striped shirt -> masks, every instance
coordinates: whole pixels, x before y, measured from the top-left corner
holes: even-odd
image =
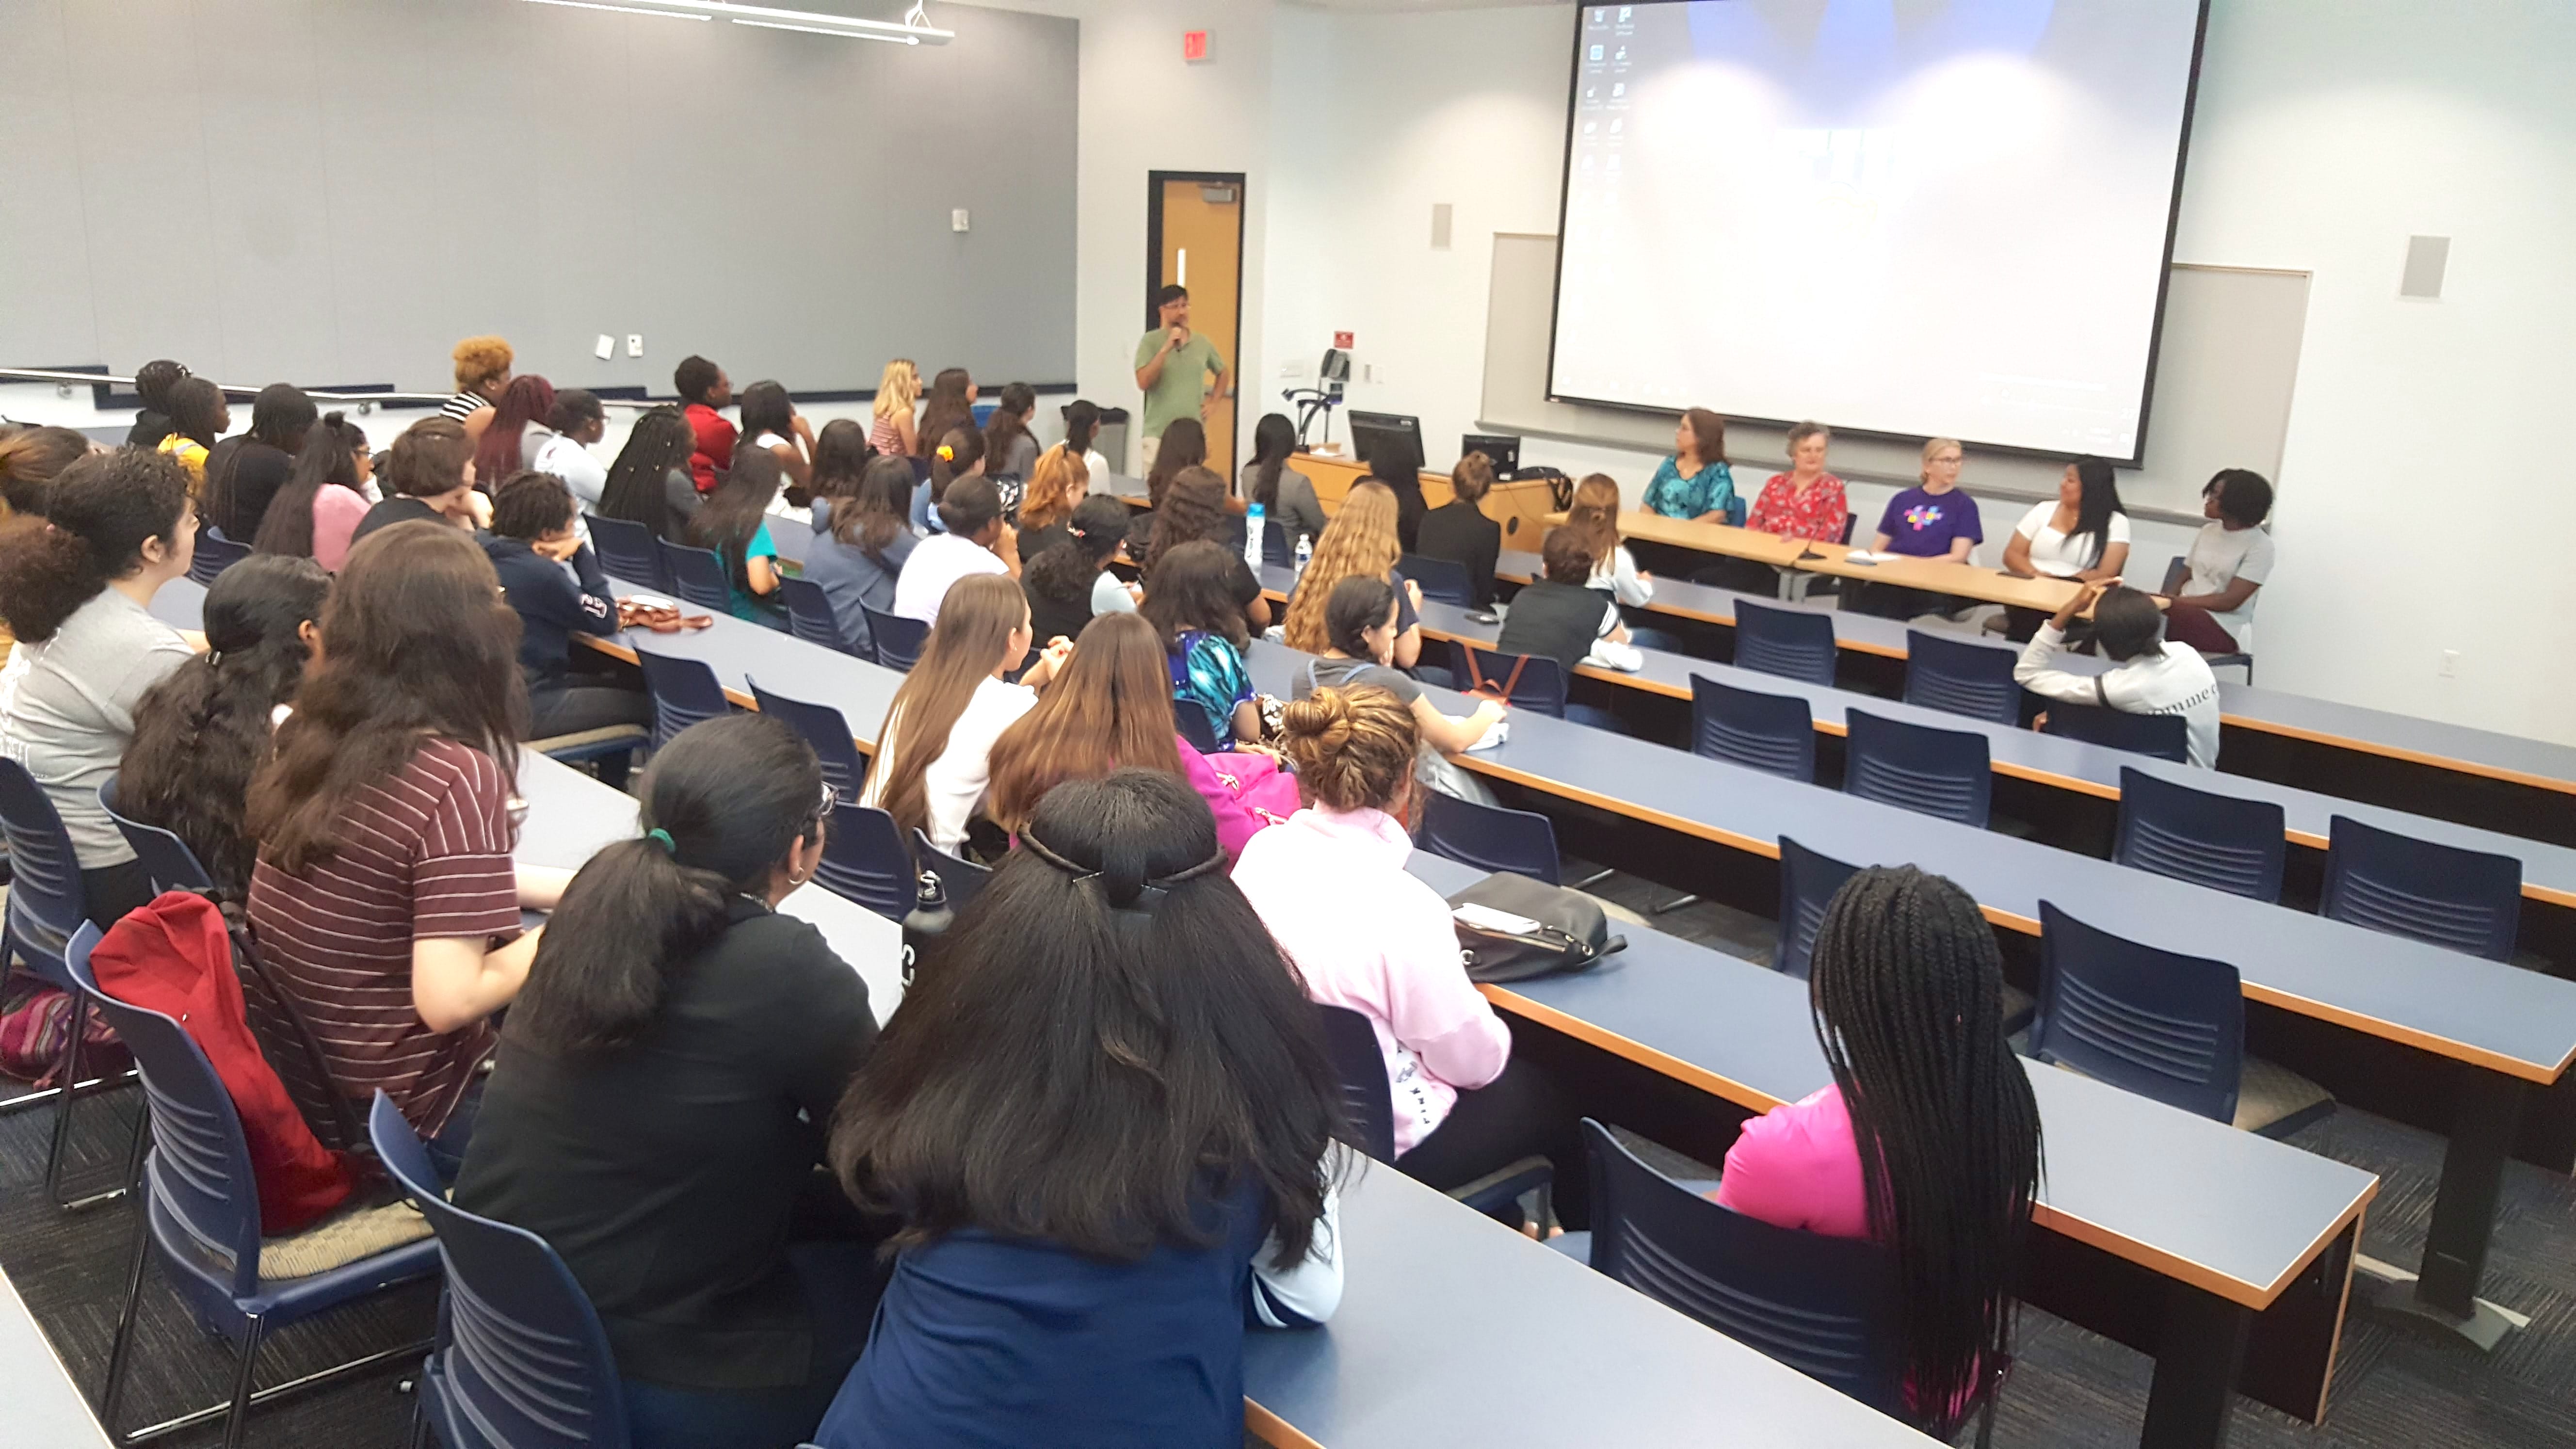
[[[874,417],[869,440],[871,445],[878,454],[886,456],[905,456],[907,451],[902,444],[899,426],[892,415],[883,415]]]
[[[424,742],[400,774],[356,791],[336,823],[338,846],[332,857],[293,877],[264,857],[257,865],[247,904],[258,944],[280,987],[306,1016],[339,1091],[362,1103],[381,1086],[425,1136],[439,1132],[471,1082],[474,1066],[492,1050],[493,1031],[487,1022],[444,1034],[432,1032],[419,1018],[412,995],[412,947],[415,940],[460,937],[504,942],[520,933],[507,778],[491,756],[451,740]]]
[[[489,405],[486,399],[475,393],[467,391],[458,391],[439,409],[441,415],[462,423],[476,412]]]

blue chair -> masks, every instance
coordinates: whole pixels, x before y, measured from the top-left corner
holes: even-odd
[[[1820,612],[1775,608],[1740,599],[1734,601],[1734,663],[1739,667],[1825,686],[1834,685],[1837,653],[1831,616]]]
[[[237,1357],[230,1405],[188,1416],[164,1428],[224,1416],[226,1449],[240,1444],[250,1409],[259,1403],[418,1353],[423,1344],[385,1350],[256,1394],[251,1392],[258,1351],[268,1333],[402,1284],[437,1275],[437,1246],[426,1237],[303,1277],[270,1280],[259,1273],[263,1243],[257,1187],[245,1140],[229,1092],[193,1039],[168,1015],[123,1003],[98,991],[88,960],[102,933],[85,923],[67,949],[66,967],[107,1018],[139,1064],[149,1109],[152,1145],[142,1169],[143,1211],[122,1312],[117,1322],[99,1414],[112,1439],[123,1444],[116,1423],[147,1267],[157,1252],[171,1286],[200,1325],[230,1342]]]
[[[1554,659],[1505,653],[1461,639],[1451,639],[1457,681],[1462,689],[1487,683],[1502,691],[1512,708],[1525,709],[1556,718],[1565,718],[1570,683],[1566,670]]]
[[[879,665],[907,673],[917,661],[926,641],[930,626],[924,621],[887,613],[862,605],[863,614],[869,626],[875,660]]]
[[[642,648],[635,650],[655,712],[651,744],[657,750],[692,725],[727,714],[732,707],[710,667],[702,661],[667,656]]]
[[[646,525],[628,520],[607,518],[592,513],[586,520],[591,539],[603,570],[615,579],[667,592],[672,587],[659,552],[659,541]]]
[[[191,848],[168,830],[139,822],[120,813],[117,807],[117,777],[112,775],[97,791],[100,804],[140,860],[156,893],[212,889],[212,876],[194,854]]]
[[[1551,822],[1542,814],[1479,804],[1435,791],[1423,792],[1418,844],[1429,853],[1487,872],[1505,872],[1526,876],[1553,885],[1561,885],[1561,870]]]
[[[1809,849],[1785,835],[1780,840],[1779,872],[1780,876],[1779,937],[1772,964],[1776,970],[1799,980],[1808,979],[1813,946],[1824,915],[1835,894],[1860,868]]]
[[[1749,514],[1749,502],[1739,493],[1731,495],[1725,508],[1726,522],[1729,526],[1743,527]]]
[[[192,581],[209,587],[224,570],[250,556],[252,551],[249,545],[234,542],[226,538],[220,529],[208,525],[198,533],[187,577]]]
[[[1294,565],[1294,548],[1277,518],[1265,518],[1263,538],[1263,562],[1267,565],[1289,567]]]
[[[1417,554],[1404,554],[1396,568],[1404,578],[1419,585],[1426,601],[1434,601],[1462,608],[1474,608],[1475,602],[1472,579],[1466,565],[1453,561]]]
[[[826,832],[824,851],[814,879],[827,890],[899,923],[917,907],[919,892],[917,870],[893,818],[884,811],[845,800],[836,803]]]
[[[2166,598],[2178,597],[2188,578],[2188,555],[2176,557],[2169,562],[2161,591]],[[2204,659],[2212,667],[2240,666],[2246,671],[2246,682],[2250,687],[2254,680],[2254,657],[2249,653],[2240,651],[2226,654],[2204,654]]]
[[[2017,656],[2009,650],[1909,629],[1906,680],[1903,698],[1906,703],[2006,725],[2019,724],[2022,689],[2013,677]]]
[[[1385,1060],[1369,1018],[1349,1008],[1317,1003],[1315,1007],[1328,1055],[1340,1086],[1348,1141],[1378,1163],[1395,1163],[1392,1096]],[[1543,1155],[1518,1160],[1478,1180],[1448,1192],[1451,1198],[1492,1217],[1515,1211],[1520,1200],[1529,1193],[1553,1194],[1553,1166]],[[1543,1222],[1554,1216],[1544,1197],[1539,1216]]]
[[[2499,961],[2511,961],[2518,935],[2523,863],[2515,857],[2472,851],[2415,839],[2338,815],[2332,817],[2321,916]]]
[[[103,1081],[82,1082],[80,1073],[89,999],[65,961],[69,944],[87,924],[88,909],[74,847],[54,804],[22,764],[0,757],[0,833],[5,833],[13,872],[4,922],[0,922],[0,973],[15,954],[38,980],[69,995],[73,1020],[55,1076],[58,1086],[22,1093],[4,1104],[10,1111],[55,1099],[57,1107],[47,1162],[46,1186],[56,1206],[69,1212],[123,1196],[124,1186],[68,1200],[61,1194],[75,1101],[114,1084]]]
[[[1989,821],[1992,783],[1987,739],[1981,734],[1934,729],[1847,709],[1845,793],[1983,829]]]
[[[1221,743],[1210,721],[1206,708],[1196,701],[1175,696],[1173,710],[1177,734],[1202,755],[1222,752],[1227,746]],[[1229,721],[1228,736],[1230,741],[1231,725]]]
[[[2040,731],[2099,746],[2152,756],[2179,764],[2188,764],[2188,725],[2181,715],[2128,713],[2103,706],[2050,701]]]
[[[832,706],[810,703],[766,691],[753,679],[747,679],[759,712],[780,719],[792,726],[816,753],[824,778],[841,801],[857,801],[868,765],[856,748],[853,735],[842,713]]]
[[[912,854],[921,869],[937,877],[952,912],[962,912],[992,875],[992,869],[948,853],[932,843],[923,831],[917,829],[912,832]]]
[[[436,1254],[446,1278],[438,1335],[423,1365],[414,1422],[428,1426],[443,1449],[622,1449],[629,1442],[622,1385],[605,1331],[589,1298],[553,1248],[532,1232],[467,1212],[451,1204],[417,1134],[386,1094],[376,1093],[368,1131],[379,1161],[433,1228]]]
[[[793,576],[781,576],[780,587],[787,608],[789,631],[793,637],[844,653],[855,653],[841,634],[837,618],[821,585],[809,579]]]
[[[2277,803],[2204,792],[2125,766],[2120,774],[2121,802],[2112,858],[2115,863],[2254,899],[2278,903],[2286,865],[2285,810]]]
[[[1591,1182],[1592,1232],[1555,1241],[1602,1273],[1881,1412],[1905,1419],[1901,1303],[1894,1257],[1888,1248],[1868,1240],[1834,1237],[1771,1225],[1725,1208],[1666,1177],[1638,1158],[1599,1123],[1587,1117],[1582,1124]]]
[[[1814,782],[1817,747],[1810,706],[1803,697],[1775,695],[1739,688],[1696,674],[1692,675],[1692,751],[1699,756],[1737,764],[1803,783]]]
[[[2283,1137],[2334,1111],[2333,1096],[2306,1078],[2246,1053],[2240,973],[2231,965],[2154,948],[2099,930],[2042,900],[2041,993],[2027,1042],[2029,1054],[2180,1109],[2269,1137]]]
[[[657,548],[672,589],[685,602],[722,614],[730,614],[732,606],[731,582],[722,558],[713,550],[658,541]]]

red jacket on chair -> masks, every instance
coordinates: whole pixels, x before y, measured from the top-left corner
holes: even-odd
[[[170,892],[128,915],[106,934],[89,960],[100,990],[119,1002],[159,1012],[177,1021],[206,1055],[228,1090],[241,1124],[258,1189],[263,1233],[271,1237],[290,1233],[327,1215],[349,1196],[355,1182],[346,1158],[326,1148],[313,1134],[251,1033],[225,920],[213,902],[188,892]]]

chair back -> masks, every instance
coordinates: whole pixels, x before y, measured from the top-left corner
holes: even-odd
[[[2169,599],[2178,595],[2188,577],[2189,563],[2187,555],[2177,555],[2168,562],[2160,592]]]
[[[12,877],[8,887],[6,939],[15,945],[41,977],[60,987],[61,951],[87,918],[86,899],[74,847],[53,802],[22,764],[0,757],[0,834],[6,834]]]
[[[1799,980],[1809,979],[1812,949],[1828,906],[1845,882],[1858,873],[1861,868],[1814,851],[1785,836],[1780,839],[1780,878],[1779,937],[1773,960],[1774,969]]]
[[[1175,695],[1173,702],[1173,711],[1177,733],[1193,748],[1203,755],[1217,753],[1224,749],[1211,725],[1206,708],[1196,700]]]
[[[1834,685],[1837,651],[1832,620],[1825,613],[1776,608],[1739,599],[1734,602],[1735,637],[1733,662],[1739,667],[1826,686]]]
[[[184,842],[168,830],[136,821],[120,813],[117,807],[117,776],[111,776],[98,790],[98,800],[140,861],[156,894],[174,890],[189,891],[212,889],[211,875]]]
[[[863,604],[862,609],[870,630],[875,661],[885,667],[907,673],[918,660],[926,641],[930,626],[926,622],[908,617],[881,612]]]
[[[666,540],[656,544],[672,588],[685,602],[723,614],[729,614],[732,608],[732,587],[723,560],[714,550],[673,543]]]
[[[731,707],[710,666],[702,661],[659,654],[640,647],[635,651],[654,709],[653,746],[658,749],[691,725],[726,714]]]
[[[1461,639],[1451,639],[1459,687],[1485,695],[1499,691],[1511,706],[1562,719],[1571,685],[1565,668],[1555,659],[1505,653]],[[1479,685],[1490,685],[1491,689],[1475,689]]]
[[[143,1171],[150,1213],[177,1228],[164,1241],[187,1240],[204,1251],[199,1266],[225,1281],[234,1297],[247,1297],[257,1289],[261,1234],[257,1188],[246,1141],[227,1088],[198,1045],[175,1020],[157,1011],[125,1003],[99,990],[89,960],[103,935],[93,923],[83,922],[68,943],[64,961],[70,984],[94,1002],[132,1056],[143,1083],[153,1143]]]
[[[1392,1099],[1385,1059],[1369,1017],[1349,1008],[1318,1003],[1313,1006],[1319,1020],[1326,1050],[1339,1086],[1349,1142],[1377,1162],[1391,1164],[1395,1159]]]
[[[1931,728],[1848,709],[1845,790],[1849,794],[1980,828],[1989,822],[1992,787],[1988,743],[1982,734]]]
[[[1267,565],[1292,567],[1294,563],[1294,549],[1278,519],[1265,516],[1263,536],[1263,562]]]
[[[2518,935],[2523,869],[2519,858],[2442,845],[2383,830],[2337,814],[2330,820],[2330,840],[2320,915],[2498,961],[2511,961]]]
[[[1435,791],[1424,791],[1418,844],[1434,855],[1489,872],[1513,873],[1556,885],[1561,884],[1560,866],[1551,822],[1545,815],[1473,802]]]
[[[1420,554],[1404,554],[1396,567],[1404,578],[1419,585],[1426,601],[1434,601],[1462,608],[1474,608],[1474,595],[1471,576],[1466,564]]]
[[[587,519],[587,526],[602,569],[616,579],[665,591],[672,587],[658,550],[659,540],[645,524],[591,514]]]
[[[753,678],[748,681],[758,712],[783,720],[794,728],[816,753],[824,778],[841,801],[857,801],[868,765],[855,746],[853,734],[840,711],[832,706],[808,702],[768,692]]]
[[[922,830],[916,829],[912,833],[913,855],[919,866],[938,878],[952,913],[962,912],[992,874],[991,868],[952,855],[933,844]]]
[[[919,898],[917,870],[894,820],[885,811],[844,800],[836,803],[826,832],[824,852],[814,879],[827,890],[899,923],[915,909]]]
[[[225,537],[219,528],[209,526],[199,530],[187,577],[198,584],[210,586],[224,570],[250,556],[252,551],[249,545],[232,541]]]
[[[1743,527],[1749,514],[1749,504],[1742,494],[1737,493],[1730,496],[1725,508],[1725,521],[1730,527]]]
[[[2229,964],[2148,947],[2089,926],[2043,899],[2040,990],[2029,1038],[2030,1054],[2180,1109],[2227,1123],[2235,1117],[2244,1064],[2244,1008],[2239,971]]]
[[[2019,724],[2022,691],[2014,676],[2017,657],[2012,651],[1909,628],[1904,702],[2005,725]]]
[[[808,578],[781,575],[781,591],[787,607],[789,631],[793,637],[844,653],[853,652],[841,634],[837,618],[821,585]]]
[[[2040,731],[2104,747],[2143,754],[2181,764],[2188,764],[2188,725],[2182,715],[2129,713],[2101,706],[2053,701],[2048,705]]]
[[[2286,812],[2278,803],[2203,792],[2133,768],[2122,768],[2120,808],[2112,859],[2118,864],[2268,902],[2277,902],[2281,896],[2286,854]]]
[[[1900,1304],[1894,1255],[1880,1244],[1780,1227],[1740,1214],[1675,1183],[1641,1160],[1595,1120],[1582,1121],[1592,1187],[1593,1268],[1881,1412],[1904,1418]]]
[[[368,1122],[379,1160],[433,1227],[447,1282],[439,1338],[430,1359],[425,1400],[443,1449],[623,1449],[628,1440],[621,1382],[602,1323],[593,1306],[558,1254],[535,1233],[465,1211],[449,1202],[420,1139],[388,1096],[379,1090]]]
[[[1703,757],[1734,763],[1802,783],[1813,783],[1817,750],[1811,710],[1805,698],[1770,694],[1737,688],[1694,673],[1692,677],[1692,752]]]

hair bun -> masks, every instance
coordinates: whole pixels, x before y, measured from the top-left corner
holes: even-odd
[[[345,415],[342,411],[334,410],[323,414],[321,420],[324,425],[332,429],[337,430],[345,425]]]

